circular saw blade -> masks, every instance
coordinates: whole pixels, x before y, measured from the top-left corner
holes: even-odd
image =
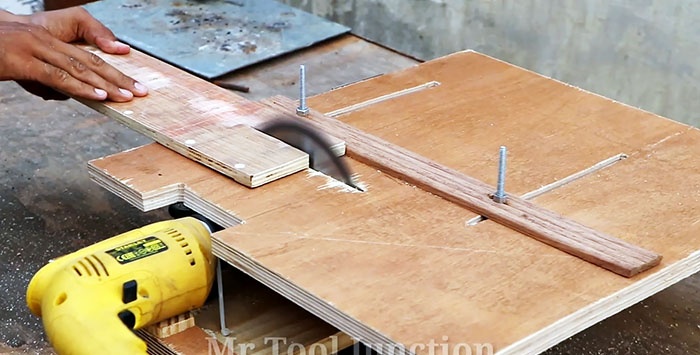
[[[274,137],[294,147],[307,153],[310,159],[309,164],[312,169],[319,171],[354,188],[362,191],[362,189],[356,185],[351,171],[342,156],[337,156],[333,151],[330,144],[323,133],[319,132],[308,125],[296,120],[286,119],[278,119],[258,128],[262,132]]]

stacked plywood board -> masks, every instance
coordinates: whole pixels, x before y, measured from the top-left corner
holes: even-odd
[[[700,269],[700,173],[700,134],[698,130],[583,91],[474,52],[462,52],[325,93],[311,99],[314,121],[331,122],[316,113],[332,113],[352,134],[342,137],[327,125],[318,125],[347,144],[350,164],[366,191],[360,193],[307,168],[252,189],[195,161],[184,152],[154,144],[90,162],[90,173],[96,182],[145,210],[181,201],[229,228],[214,234],[215,254],[335,327],[382,352],[398,350],[423,354],[438,351],[473,353],[490,349],[501,354],[537,353]],[[479,195],[495,184],[498,149],[503,144],[509,149],[506,189],[517,203],[526,203],[515,197],[564,179],[565,184],[529,200],[528,206],[587,228],[651,255],[651,261],[626,277],[563,251],[561,243],[537,240],[515,231],[505,218],[469,223],[478,213],[448,196],[463,187],[464,176],[480,184]],[[198,127],[184,122],[194,119],[201,123],[216,117],[230,127],[250,126],[291,112],[294,104],[280,97],[253,103],[221,90],[136,53],[127,57],[105,58],[146,84],[163,83],[149,97],[126,104],[87,103],[124,122],[126,110],[132,118],[155,106],[166,108],[180,135],[196,134]],[[446,195],[355,151],[356,145],[377,138],[376,142],[426,162],[428,169],[449,170]],[[519,208],[517,218],[537,220]]]

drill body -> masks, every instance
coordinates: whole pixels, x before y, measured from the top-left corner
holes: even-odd
[[[210,232],[203,223],[191,216],[175,220],[159,222],[118,235],[52,261],[39,270],[31,281],[27,290],[27,303],[32,313],[42,318],[46,334],[56,352],[61,355],[104,354],[146,354],[146,344],[133,333],[132,329],[138,329],[202,306],[206,300],[211,289],[214,276],[215,260],[211,250]]]

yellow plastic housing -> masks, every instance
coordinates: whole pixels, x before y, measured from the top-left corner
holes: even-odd
[[[211,248],[210,232],[201,222],[191,217],[176,220],[159,222],[118,235],[52,261],[39,270],[32,279],[27,290],[27,303],[32,313],[42,318],[46,334],[54,349],[60,355],[105,354],[146,354],[146,344],[132,332],[119,316],[120,312],[128,311],[132,313],[126,323],[133,323],[134,330],[202,306],[211,290],[215,269],[215,261]]]

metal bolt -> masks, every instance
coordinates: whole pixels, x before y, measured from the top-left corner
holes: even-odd
[[[506,203],[507,199],[507,196],[504,190],[505,179],[506,161],[506,147],[501,145],[499,153],[499,168],[498,175],[497,190],[493,196],[493,200],[498,203]]]
[[[305,69],[305,65],[300,65],[299,90],[300,88],[299,106],[296,110],[297,115],[303,116],[307,116],[309,113],[309,109],[306,104],[306,86],[305,79],[306,81]]]
[[[223,284],[221,268],[221,263],[220,259],[217,259],[217,271],[216,269],[217,277],[217,282],[219,305],[219,314],[220,318],[221,334],[224,336],[228,336],[232,333],[226,326],[224,307]]]

